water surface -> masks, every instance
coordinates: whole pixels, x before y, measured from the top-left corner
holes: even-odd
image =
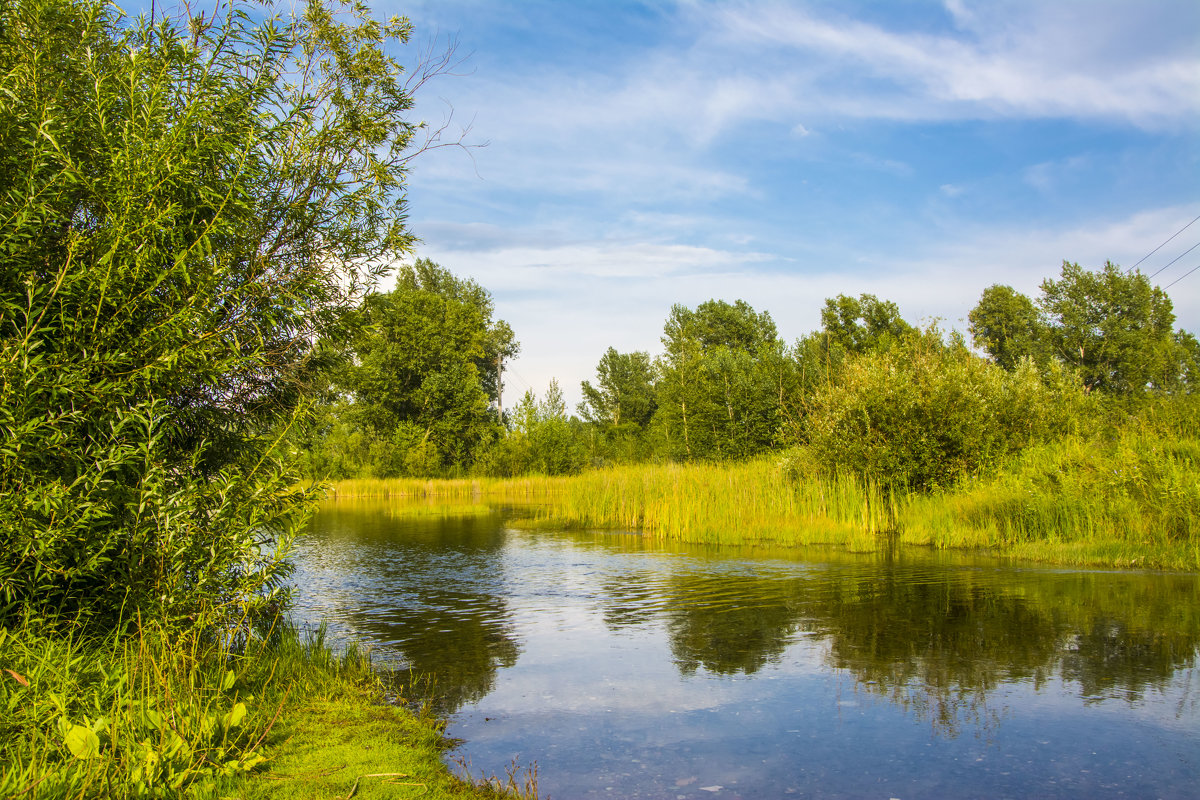
[[[432,690],[473,774],[502,774],[514,762],[537,765],[542,798],[981,797],[1196,797],[1200,786],[1200,691],[1196,663],[1200,634],[1200,575],[1056,569],[916,550],[866,556],[819,549],[711,548],[656,544],[633,535],[522,530],[508,512],[479,506],[407,517],[386,504],[341,502],[320,512],[299,546],[297,612],[304,620],[328,619],[335,635],[371,644],[377,663],[431,677]]]

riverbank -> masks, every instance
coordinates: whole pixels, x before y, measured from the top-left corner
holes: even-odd
[[[179,631],[170,634],[148,626],[135,633],[88,638],[33,622],[17,630],[0,630],[0,796],[32,798],[140,797],[239,798],[425,797],[438,798],[497,797],[500,788],[533,790],[511,775],[505,785],[477,786],[454,777],[442,761],[447,745],[440,720],[383,702],[382,687],[368,660],[353,649],[336,657],[319,634],[306,638],[287,628],[230,649]]]
[[[650,537],[696,543],[735,544],[833,545],[864,552],[901,544],[942,548],[976,549],[1050,564],[1200,571],[1200,441],[1129,430],[1114,436],[1073,436],[1025,450],[990,475],[968,478],[949,489],[920,492],[889,491],[851,474],[830,475],[821,471],[802,448],[739,464],[644,464],[593,470],[571,477],[435,481],[406,479],[345,481],[332,485],[330,498],[388,497],[417,512],[444,499],[469,497],[497,502],[531,502],[540,524],[636,530]]]

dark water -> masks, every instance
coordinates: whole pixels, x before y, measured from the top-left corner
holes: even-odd
[[[403,519],[379,504],[342,504],[319,513],[298,551],[299,614],[307,620],[328,619],[335,634],[372,644],[377,662],[434,676],[437,699],[450,718],[447,734],[465,740],[453,755],[468,761],[473,774],[503,774],[512,762],[537,765],[541,797],[570,798],[977,797],[1200,797],[1200,576],[1054,569],[918,551],[863,556],[827,550],[745,550],[656,545],[630,535],[519,530],[499,512]]]

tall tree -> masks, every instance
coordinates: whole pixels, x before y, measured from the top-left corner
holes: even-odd
[[[784,359],[773,320],[767,312],[759,313],[741,299],[733,304],[716,300],[702,303],[694,310],[676,304],[664,327],[665,354],[659,359],[658,404],[655,421],[668,456],[680,458],[742,458],[764,450],[774,441],[779,425],[779,395],[775,381]]]
[[[578,407],[579,414],[599,433],[610,453],[621,458],[629,457],[642,437],[656,409],[653,365],[648,352],[620,353],[610,346],[597,365],[597,378],[595,387],[588,381],[582,382],[581,388],[584,400]]]
[[[833,298],[827,299],[821,313],[822,326],[829,348],[853,354],[859,354],[887,349],[915,331],[901,316],[897,305],[890,301],[883,301],[871,294],[862,294],[857,298],[841,294]]]
[[[1127,273],[1109,261],[1098,271],[1088,271],[1075,264],[1064,261],[1059,281],[1048,279],[1041,284],[1042,296],[1037,303],[1046,329],[1046,338],[1053,355],[1077,370],[1084,385],[1090,389],[1117,394],[1140,394],[1150,389],[1167,389],[1179,382],[1181,350],[1173,329],[1174,315],[1170,298],[1139,272]]]
[[[473,280],[459,278],[433,262],[423,258],[400,269],[395,290],[367,297],[360,315],[361,327],[352,344],[356,363],[343,374],[342,385],[353,394],[353,403],[347,411],[351,419],[369,428],[376,438],[387,442],[376,463],[363,466],[375,474],[432,475],[451,467],[469,468],[480,446],[501,434],[496,373],[500,359],[513,357],[519,350],[508,324],[492,319],[493,303],[490,294]]]

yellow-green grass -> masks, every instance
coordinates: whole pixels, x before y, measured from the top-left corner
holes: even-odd
[[[966,479],[955,489],[930,493],[891,493],[849,474],[830,476],[810,467],[803,450],[738,464],[649,464],[601,469],[568,478],[528,478],[517,481],[373,481],[380,498],[390,484],[397,487],[391,497],[415,497],[408,484],[419,486],[425,497],[463,497],[463,485],[480,487],[469,496],[480,502],[495,499],[539,503],[537,524],[636,531],[654,539],[717,544],[836,545],[863,552],[898,542],[940,548],[985,549],[993,553],[1059,564],[1200,570],[1200,441],[1128,433],[1111,439],[1073,437],[1027,450],[987,477]],[[346,496],[342,483],[333,496]]]
[[[1171,441],[1130,433],[1109,441],[1073,438],[1029,449],[991,477],[970,481],[951,493],[907,497],[899,517],[903,541],[942,547],[988,547],[1023,558],[1065,564],[1200,570],[1200,441]]]
[[[861,550],[874,549],[879,534],[887,531],[886,508],[875,491],[850,477],[796,482],[785,461],[775,458],[732,464],[649,465],[613,468],[585,473],[575,478],[544,512],[571,525],[586,527],[615,527],[640,531],[652,538],[697,543],[730,544],[781,542],[792,544],[838,544]]]
[[[415,500],[423,498],[460,499],[487,498],[493,500],[523,500],[548,497],[562,491],[572,478],[532,476],[506,479],[484,478],[442,479],[403,478],[369,478],[340,480],[329,485],[327,497],[332,500],[351,498],[391,498]]]
[[[117,798],[147,796],[171,798],[346,797],[359,779],[356,796],[427,797],[493,796],[495,792],[458,781],[442,763],[444,748],[438,721],[381,704],[380,684],[368,661],[353,650],[337,658],[318,636],[304,640],[290,629],[235,647],[184,632],[165,632],[148,625],[133,633],[89,636],[34,620],[11,630],[0,628],[0,797],[45,798]],[[412,788],[385,784],[399,776],[365,777],[383,772],[412,775]]]
[[[535,772],[515,772],[498,781],[475,784],[466,782],[452,775],[441,761],[446,746],[437,724],[418,717],[406,709],[376,703],[369,693],[344,695],[338,699],[319,698],[295,705],[279,728],[276,738],[281,740],[267,770],[255,774],[235,787],[236,796],[248,800],[328,800],[332,798],[448,798],[514,796],[536,796]]]

